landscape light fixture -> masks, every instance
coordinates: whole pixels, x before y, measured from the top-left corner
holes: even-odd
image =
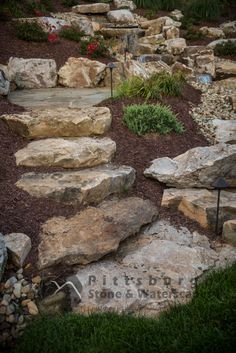
[[[113,69],[117,68],[116,67],[115,63],[111,62],[107,64],[107,68],[111,69],[110,70],[110,74],[111,84],[110,83],[111,91],[111,98],[113,98]]]
[[[219,234],[219,214],[220,198],[221,190],[229,187],[229,186],[225,179],[220,177],[220,178],[217,179],[213,185],[216,190],[218,190],[217,205],[216,216],[215,231],[215,235],[218,236]]]

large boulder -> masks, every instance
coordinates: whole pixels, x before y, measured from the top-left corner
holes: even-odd
[[[4,273],[5,267],[7,260],[7,251],[6,246],[5,244],[3,235],[0,232],[0,282],[2,279],[2,277]]]
[[[209,47],[213,49],[217,46],[215,45],[224,44],[228,42],[236,42],[236,38],[230,38],[226,39],[218,39],[213,41],[206,46]]]
[[[187,46],[186,41],[184,38],[176,38],[174,39],[170,39],[166,40],[164,44],[165,44],[167,52],[173,55],[178,55],[182,53]]]
[[[228,120],[214,119],[212,122],[215,128],[215,138],[216,142],[221,143],[225,143],[236,144],[236,120]]]
[[[236,32],[236,20],[234,21],[226,22],[221,24],[220,27],[224,32],[226,35],[233,34]]]
[[[160,34],[162,31],[164,26],[169,26],[180,27],[182,23],[174,21],[173,19],[167,16],[163,16],[165,17],[160,17],[156,19],[148,21],[141,22],[141,28],[146,29],[146,35],[151,35]]]
[[[3,96],[8,95],[10,88],[10,83],[7,79],[4,71],[0,68],[0,96]]]
[[[120,9],[125,8],[130,10],[133,11],[136,9],[136,6],[133,1],[129,0],[114,0],[113,2],[115,7],[118,9]]]
[[[76,277],[70,276],[70,280],[81,283],[81,303],[76,302],[76,294],[71,292],[72,310],[77,313],[108,312],[126,313],[156,317],[162,311],[168,309],[172,305],[188,302],[191,298],[198,278],[206,271],[214,267],[219,257],[217,253],[211,249],[209,239],[205,236],[196,232],[192,233],[186,228],[177,229],[164,221],[157,221],[149,228],[144,230],[141,235],[128,244],[121,245],[115,259],[105,259],[78,269]],[[236,258],[235,251],[232,258]]]
[[[174,26],[163,26],[163,32],[165,36],[166,40],[171,39],[179,38],[179,34],[180,34],[179,28],[178,28]]]
[[[184,153],[172,159],[167,157],[155,159],[149,168],[144,171],[145,176],[153,178],[170,186],[182,188],[196,187],[199,188],[207,188],[212,189],[216,180],[220,177],[225,178],[229,185],[236,188],[236,145],[217,144],[217,145],[206,147],[198,147],[191,149]]]
[[[216,68],[216,72],[222,74],[227,74],[232,75],[230,74],[236,75],[236,61],[223,59],[218,57],[217,56],[215,62]]]
[[[93,24],[89,17],[87,16],[77,14],[73,12],[64,12],[62,13],[56,13],[51,15],[54,17],[65,21],[68,23],[73,27],[84,33],[84,35],[89,36],[93,36],[94,34]]]
[[[226,242],[230,243],[234,246],[236,246],[236,219],[232,220],[230,220],[225,222],[223,226],[223,238]]]
[[[122,40],[127,36],[129,35],[134,36],[138,35],[142,32],[139,28],[125,27],[121,27],[117,26],[119,27],[104,27],[100,29],[100,34],[104,36],[106,38],[114,38],[112,37],[118,38],[122,38]]]
[[[100,135],[106,133],[111,124],[111,114],[109,108],[105,107],[89,107],[87,108],[65,108],[43,109],[37,109],[19,114],[4,115],[0,117],[10,128],[12,130],[21,136],[31,139],[36,139],[50,137],[75,137],[95,135]]]
[[[72,7],[72,11],[76,13],[83,14],[100,14],[110,11],[110,5],[105,3],[92,3],[94,4],[89,4],[77,5]]]
[[[49,173],[45,174],[41,173],[31,173],[23,174],[20,179],[15,185],[27,192],[34,197],[44,197],[53,199],[57,201],[69,204],[85,204],[98,203],[104,200],[108,196],[112,194],[120,194],[131,187],[135,179],[135,171],[133,168],[125,166],[117,167],[110,165],[87,169],[79,171],[70,171]]]
[[[42,269],[62,263],[63,265],[86,264],[97,260],[107,254],[116,251],[120,243],[128,237],[137,233],[143,225],[150,223],[157,216],[157,208],[148,201],[133,197],[117,201],[109,201],[105,202],[98,207],[90,207],[70,218],[59,217],[50,219],[42,226],[42,230],[40,234],[39,255],[38,267]]]
[[[196,74],[208,73],[214,77],[215,75],[215,60],[214,53],[213,49],[207,47],[201,46],[190,46],[185,48],[182,54],[183,61],[186,65],[194,70]]]
[[[102,138],[100,139],[85,137],[79,138],[50,138],[48,139],[30,142],[26,147],[16,152],[15,156],[17,165],[32,167],[33,166],[54,166],[66,168],[71,168],[90,167],[109,162],[113,156],[116,150],[116,143],[109,138]]]
[[[217,191],[211,191],[204,189],[187,189],[183,190],[175,189],[165,189],[164,192],[162,202],[162,206],[170,208],[174,211],[178,210],[185,214],[184,215],[193,220],[196,221],[203,227],[209,228],[214,230],[216,222],[217,203],[217,199],[218,195]],[[232,192],[225,191],[221,191],[219,214],[219,229],[223,227],[224,222],[230,220],[235,219],[236,215],[236,193]]]
[[[59,82],[62,86],[74,88],[87,87],[93,87],[98,86],[100,82],[104,79],[105,73],[106,65],[98,61],[94,61],[86,58],[78,58],[70,57],[65,64],[58,72],[59,78]]]
[[[107,16],[108,20],[112,23],[121,24],[131,24],[135,22],[135,19],[133,15],[130,11],[126,9],[121,9],[123,10],[115,10],[108,12]]]
[[[25,59],[21,58],[11,57],[8,64],[8,69],[11,80],[13,82],[20,88],[32,89],[35,88],[46,88],[55,87],[57,83],[57,68],[55,60],[51,59]]]
[[[4,240],[12,262],[14,263],[14,265],[21,268],[24,264],[27,257],[31,249],[31,240],[26,234],[22,233],[10,233],[12,234],[5,235]]]
[[[202,34],[207,37],[212,38],[225,38],[225,34],[222,29],[217,28],[213,27],[202,27],[199,29]]]

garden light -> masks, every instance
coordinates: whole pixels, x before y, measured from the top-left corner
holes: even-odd
[[[216,236],[220,235],[219,234],[218,227],[219,229],[219,214],[220,198],[220,194],[222,189],[229,187],[228,183],[222,178],[218,178],[214,184],[212,185],[218,190],[217,205],[216,217],[215,232]]]
[[[111,69],[110,70],[111,86],[110,84],[111,90],[111,98],[113,98],[113,69],[117,68],[116,67],[115,63],[111,62],[107,64],[107,68]]]

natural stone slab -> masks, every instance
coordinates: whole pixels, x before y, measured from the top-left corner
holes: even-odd
[[[108,166],[106,167],[98,167],[79,171],[59,172],[44,174],[28,173],[22,175],[20,180],[15,184],[20,188],[27,192],[34,197],[46,197],[54,199],[60,202],[64,202],[70,204],[98,203],[105,199],[108,195],[120,193],[128,190],[132,185],[135,179],[135,171],[133,168],[126,166],[117,167],[113,166]]]
[[[61,263],[64,265],[81,264],[87,264],[97,260],[107,254],[116,251],[120,242],[132,235],[137,233],[143,225],[150,223],[157,216],[157,208],[150,202],[135,197],[125,199],[118,201],[111,201],[105,202],[96,208],[90,207],[83,211],[68,219],[63,217],[53,218],[49,220],[42,226],[42,230],[40,235],[39,254],[39,260],[38,265],[40,269],[46,268]]]
[[[105,28],[101,28],[100,32],[105,38],[118,37],[118,38],[123,37],[129,35],[139,35],[141,31],[139,28],[123,28],[115,27],[109,28],[103,27]]]
[[[170,186],[183,188],[196,187],[213,189],[213,185],[217,178],[224,177],[231,187],[236,187],[236,145],[217,144],[217,145],[206,147],[198,147],[191,149],[184,153],[172,159],[167,157],[157,159],[153,161],[151,166],[144,172],[145,176],[153,178]]]
[[[118,9],[124,8],[128,8],[129,10],[134,11],[136,8],[136,6],[133,1],[129,0],[114,0],[113,2],[115,7]]]
[[[228,34],[232,34],[236,32],[236,20],[234,21],[226,22],[221,24],[220,27],[224,32],[224,33],[228,35]]]
[[[172,39],[169,39],[165,41],[165,43],[167,50],[170,54],[177,55],[182,54],[187,45],[186,42],[187,41],[183,38],[176,38]]]
[[[183,54],[182,55],[183,59],[183,63],[194,70],[197,74],[208,73],[214,77],[215,75],[215,61],[214,50],[211,48],[203,46],[187,46],[184,50]]]
[[[217,73],[226,74],[232,74],[236,75],[236,62],[232,60],[228,60],[217,57],[216,58],[215,62],[216,64],[216,71]]]
[[[183,212],[187,217],[196,221],[204,227],[214,229],[216,222],[217,195],[217,191],[211,191],[204,189],[186,189],[182,190],[176,189],[166,189],[163,194],[162,205],[164,207],[166,207]],[[231,219],[235,219],[236,215],[236,192],[221,191],[220,205],[219,220],[219,227],[221,228],[224,222]]]
[[[215,45],[222,44],[229,42],[236,42],[236,38],[230,38],[226,39],[218,39],[213,41],[206,46],[209,47],[213,49],[217,46]]]
[[[75,302],[76,296],[71,290],[71,296],[73,311],[77,313],[82,313],[114,311],[120,313],[124,312],[132,314],[151,316],[157,314],[175,304],[184,303],[190,300],[194,291],[196,280],[206,271],[214,267],[219,255],[211,249],[209,240],[205,235],[200,235],[196,232],[190,233],[188,229],[182,228],[178,230],[165,221],[158,221],[132,241],[121,244],[115,259],[109,259],[88,265],[84,268],[79,268],[75,280],[80,281],[82,289],[81,294],[82,299],[79,304]]]
[[[211,38],[224,38],[225,36],[225,34],[223,30],[219,28],[212,27],[208,27],[204,26],[206,27],[202,27],[198,30],[205,36]]]
[[[0,232],[0,282],[4,273],[5,267],[7,260],[7,251],[3,235]]]
[[[32,89],[33,88],[46,88],[55,87],[57,83],[57,69],[55,60],[51,59],[27,59],[10,57],[8,65],[8,69],[11,80],[13,82],[20,88]]]
[[[44,109],[39,109],[19,114],[3,115],[0,118],[3,119],[12,130],[22,136],[31,139],[36,139],[50,137],[76,137],[105,134],[111,125],[111,114],[109,108],[105,107],[90,107],[88,108],[66,108]]]
[[[59,79],[59,83],[63,86],[72,88],[85,87],[96,87],[104,79],[105,73],[106,65],[98,61],[87,59],[89,58],[78,58],[70,57],[67,61],[64,66],[61,67],[58,73]]]
[[[20,267],[24,264],[25,260],[31,249],[31,240],[26,234],[22,233],[13,233],[9,234],[4,237],[5,243],[10,255],[12,261],[16,266]]]
[[[228,120],[214,119],[213,122],[212,122],[215,128],[215,139],[217,142],[221,142],[231,144],[236,144],[236,120]]]
[[[232,220],[230,220],[224,223],[223,228],[223,239],[227,242],[231,243],[234,246],[236,246],[236,219]]]
[[[133,15],[130,10],[124,9],[120,10],[116,10],[108,12],[107,17],[110,22],[113,23],[130,24],[135,22],[135,19]]]
[[[35,166],[55,166],[67,168],[71,168],[90,167],[109,162],[113,156],[116,150],[116,143],[109,138],[104,138],[100,139],[85,137],[79,138],[54,138],[30,142],[26,147],[16,152],[15,156],[17,165],[32,167]]]
[[[77,5],[72,7],[72,11],[76,13],[85,14],[94,14],[105,13],[109,11],[110,9],[110,5],[105,3],[95,3],[93,4],[89,4]]]

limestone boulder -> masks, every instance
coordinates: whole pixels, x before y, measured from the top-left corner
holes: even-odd
[[[16,19],[17,22],[24,23],[35,23],[39,25],[45,33],[55,33],[60,32],[63,28],[65,26],[69,26],[72,24],[66,19],[58,18],[54,15],[53,17],[45,16],[36,17],[28,18],[20,18]]]
[[[105,202],[98,207],[90,207],[72,217],[67,219],[63,217],[49,219],[43,226],[40,234],[39,255],[38,267],[42,269],[56,265],[63,262],[63,265],[86,264],[97,260],[105,255],[118,249],[120,242],[124,240],[128,237],[137,233],[143,225],[150,223],[156,217],[157,213],[157,208],[148,201],[135,197],[133,198],[128,198],[118,201],[109,201]]]
[[[22,233],[10,233],[12,234],[5,235],[4,240],[11,260],[14,264],[16,266],[21,268],[24,264],[27,257],[31,249],[31,240],[26,234]]]
[[[207,37],[212,38],[225,38],[225,34],[223,30],[219,28],[211,27],[201,27],[199,30],[201,33]]]
[[[236,31],[236,19],[235,21],[231,21],[227,22],[221,24],[220,27],[224,32],[224,33],[228,35],[231,34],[235,33]]]
[[[48,139],[30,142],[26,147],[18,151],[15,155],[17,165],[30,167],[37,166],[54,166],[66,168],[71,168],[90,167],[109,162],[113,156],[116,150],[116,143],[109,138],[102,138],[100,139],[85,137],[79,138],[50,138]]]
[[[40,198],[44,197],[53,199],[57,201],[69,204],[96,204],[104,200],[107,196],[115,194],[121,194],[130,189],[134,182],[135,178],[135,171],[132,167],[124,166],[117,167],[110,165],[109,166],[86,169],[79,171],[71,171],[48,173],[31,173],[23,174],[20,179],[16,184],[17,187],[22,189],[34,197]]]
[[[108,12],[107,16],[108,20],[112,23],[121,24],[131,24],[135,22],[135,19],[131,11],[126,9],[123,9],[119,10],[115,10]]]
[[[162,202],[162,206],[170,208],[173,210],[178,210],[182,212],[185,216],[199,223],[203,227],[208,228],[214,230],[216,222],[217,200],[218,191],[211,191],[204,189],[187,189],[183,190],[175,189],[165,189],[164,192]],[[224,223],[229,220],[235,219],[236,215],[236,193],[227,191],[221,191],[220,205],[219,218],[219,229],[221,229]]]
[[[92,3],[94,4],[89,4],[77,5],[72,7],[72,11],[76,13],[83,14],[102,14],[110,11],[110,5],[105,3]]]
[[[0,117],[10,128],[13,131],[20,135],[29,139],[36,139],[50,137],[75,137],[95,135],[101,135],[108,131],[111,124],[111,114],[109,108],[105,107],[89,107],[87,108],[65,108],[43,109],[37,109],[19,114],[4,115]]]
[[[162,31],[164,26],[170,26],[179,27],[181,26],[181,22],[174,21],[173,19],[167,16],[163,16],[165,17],[160,17],[156,19],[148,21],[141,22],[141,28],[146,29],[146,35],[151,35],[160,34]]]
[[[114,0],[113,2],[115,7],[118,9],[120,9],[125,8],[130,10],[133,11],[136,9],[136,6],[133,1],[129,0]]]
[[[230,220],[224,223],[223,228],[223,239],[227,242],[233,245],[234,246],[236,246],[236,219],[232,219],[234,220]]]
[[[64,12],[62,13],[58,13],[52,14],[53,17],[66,21],[71,26],[75,28],[84,33],[84,35],[89,36],[93,36],[94,34],[93,24],[89,17],[84,15],[80,15],[73,12]]]
[[[170,186],[181,188],[189,188],[193,187],[202,188],[207,188],[212,189],[215,182],[219,177],[225,178],[229,185],[236,188],[236,145],[216,144],[216,145],[207,147],[198,147],[191,149],[184,153],[172,159],[167,157],[155,159],[149,168],[144,171],[145,176],[153,178]]]
[[[185,48],[184,52],[182,54],[183,61],[186,65],[194,70],[196,74],[208,73],[209,74],[214,77],[215,77],[215,63],[214,50],[210,48],[202,46],[190,46]]]
[[[176,9],[172,11],[171,11],[170,15],[172,18],[178,20],[176,21],[180,21],[184,16],[183,14],[180,10]]]
[[[174,39],[169,39],[165,41],[165,44],[167,52],[173,55],[178,55],[182,53],[187,46],[186,41],[184,38],[176,38]]]
[[[105,74],[106,65],[98,61],[94,61],[86,58],[78,58],[70,57],[65,64],[58,72],[59,78],[59,82],[62,86],[74,88],[85,87],[95,87],[99,85],[104,78]]]
[[[174,26],[163,26],[163,32],[166,39],[169,40],[167,39],[172,39],[179,38],[179,34],[180,34],[179,28],[178,28]]]
[[[172,74],[181,73],[185,75],[186,76],[193,76],[193,69],[192,69],[181,63],[177,61],[171,66],[171,70]]]
[[[5,267],[7,260],[7,251],[6,246],[5,244],[3,235],[0,232],[0,282],[2,279],[2,277],[4,273]]]
[[[222,74],[229,74],[236,75],[236,61],[223,59],[218,57],[217,56],[215,61],[216,63],[216,72]]]
[[[206,46],[209,47],[213,49],[217,46],[215,45],[222,44],[229,42],[236,42],[236,38],[230,38],[226,39],[218,39],[213,41]]]
[[[106,38],[124,38],[125,36],[132,35],[140,35],[142,32],[143,31],[138,28],[126,27],[121,27],[117,26],[119,27],[104,27],[100,29],[100,34]]]
[[[75,283],[79,281],[81,286],[81,303],[76,302],[76,294],[71,293],[72,310],[77,313],[106,312],[114,311],[119,313],[128,312],[132,314],[151,316],[156,316],[173,305],[187,302],[191,299],[197,280],[204,272],[213,268],[218,256],[216,252],[210,248],[210,243],[207,237],[196,232],[190,233],[188,229],[182,228],[178,230],[165,221],[157,221],[145,230],[141,234],[128,244],[121,245],[115,259],[106,259],[79,269],[75,277],[69,277]]]
[[[215,128],[215,138],[216,142],[221,143],[223,143],[236,144],[236,120],[228,120],[214,119],[212,122]]]
[[[57,68],[55,60],[51,59],[25,59],[21,58],[11,57],[8,63],[8,69],[11,80],[14,83],[20,88],[30,89],[37,88],[46,88],[55,87],[57,83]]]

